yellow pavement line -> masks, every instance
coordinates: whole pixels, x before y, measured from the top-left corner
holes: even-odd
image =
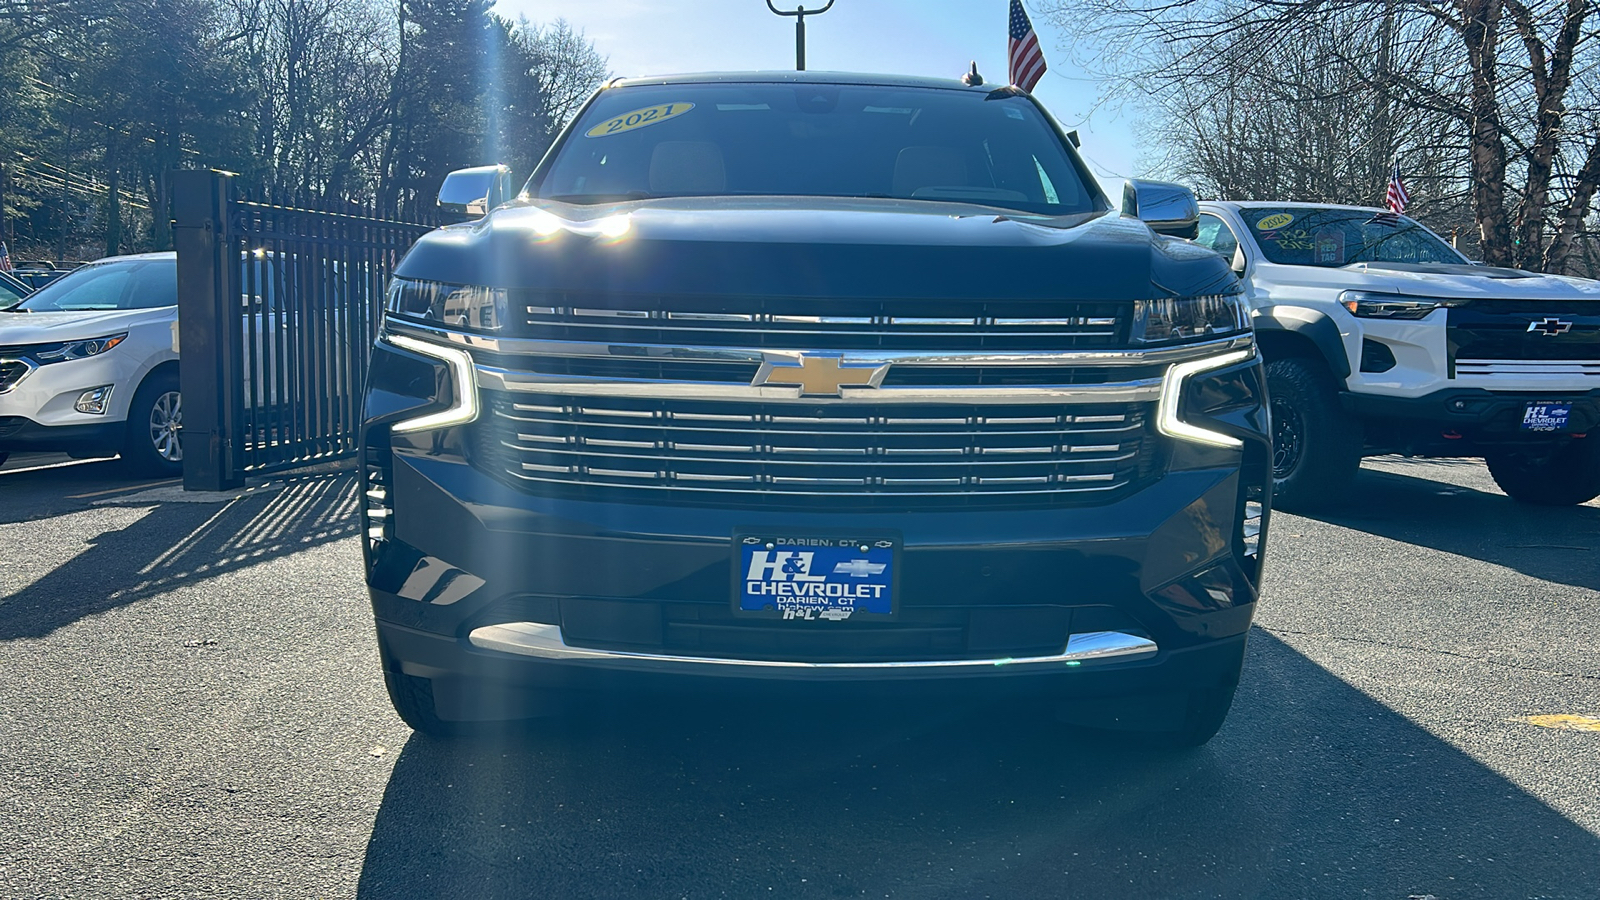
[[[82,499],[129,491],[141,490],[181,483],[181,478],[160,481],[144,482],[139,484],[74,495],[68,495],[67,499]]]
[[[1524,716],[1523,721],[1540,727],[1570,730],[1600,732],[1600,718],[1580,715],[1566,714]]]

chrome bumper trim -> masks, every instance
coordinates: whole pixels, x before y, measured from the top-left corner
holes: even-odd
[[[1245,334],[1184,345],[1145,349],[1053,351],[927,351],[835,350],[822,346],[790,349],[624,344],[493,337],[387,319],[383,327],[387,330],[435,339],[466,348],[505,355],[642,360],[657,362],[702,362],[757,365],[767,362],[797,362],[802,354],[840,356],[843,363],[854,365],[893,364],[903,366],[1074,366],[1082,367],[1160,365],[1253,346],[1253,335]]]
[[[818,405],[849,403],[888,404],[901,403],[1000,404],[1101,404],[1153,402],[1161,396],[1162,378],[1083,385],[961,386],[888,386],[872,389],[843,389],[842,396],[802,395],[800,386],[754,386],[742,383],[593,378],[544,374],[479,365],[476,370],[479,387],[492,390],[557,394],[572,396],[615,397],[661,400],[787,401]]]
[[[690,666],[735,666],[761,668],[825,669],[886,669],[897,670],[1040,666],[1108,660],[1126,661],[1151,656],[1158,652],[1157,644],[1148,638],[1120,632],[1094,632],[1071,635],[1061,654],[1041,657],[879,662],[807,662],[696,657],[574,647],[565,643],[560,626],[526,622],[516,622],[484,626],[474,629],[469,636],[470,643],[478,648],[552,660],[571,661],[588,660],[626,663],[679,664]]]

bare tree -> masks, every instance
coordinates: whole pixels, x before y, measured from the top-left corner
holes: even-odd
[[[536,62],[536,73],[542,87],[546,106],[545,113],[554,128],[558,129],[569,121],[598,86],[610,76],[607,57],[601,56],[582,31],[576,31],[563,19],[557,19],[553,24],[542,26],[531,24],[525,17],[520,19],[514,32],[515,39]]]
[[[1045,14],[1074,34],[1086,63],[1110,78],[1120,94],[1145,98],[1183,127],[1194,114],[1228,108],[1229,122],[1269,117],[1281,140],[1313,148],[1334,128],[1372,135],[1367,147],[1347,146],[1341,159],[1367,158],[1366,173],[1339,190],[1361,186],[1361,195],[1336,198],[1372,203],[1372,170],[1387,153],[1398,153],[1414,181],[1432,182],[1433,200],[1448,207],[1464,199],[1471,211],[1484,258],[1490,263],[1565,271],[1600,182],[1600,120],[1596,116],[1597,52],[1593,0],[1083,0],[1055,4]],[[1325,184],[1339,184],[1338,158],[1312,160]],[[1195,96],[1219,107],[1196,108]],[[1265,183],[1298,188],[1274,176]]]

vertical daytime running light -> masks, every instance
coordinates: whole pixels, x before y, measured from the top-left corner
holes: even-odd
[[[1173,438],[1215,447],[1236,448],[1244,446],[1242,441],[1229,435],[1195,426],[1179,419],[1179,408],[1185,383],[1193,376],[1239,363],[1251,358],[1254,350],[1241,350],[1217,356],[1174,364],[1169,367],[1163,379],[1162,394],[1158,405],[1157,426],[1159,432]]]
[[[478,397],[473,360],[468,352],[400,335],[388,334],[382,339],[399,348],[446,363],[451,371],[455,401],[449,408],[394,424],[390,430],[395,433],[410,433],[468,424],[476,419],[479,413]]]

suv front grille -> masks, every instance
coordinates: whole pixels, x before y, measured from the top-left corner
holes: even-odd
[[[575,486],[624,492],[632,499],[678,502],[695,497],[711,502],[768,506],[783,500],[872,505],[875,501],[919,498],[936,504],[969,505],[1043,496],[1098,502],[1155,470],[1156,442],[1148,426],[1148,404],[996,406],[749,403],[573,397],[551,394],[483,391],[483,414],[470,428],[474,465],[529,492],[556,493]]]
[[[906,300],[892,301],[827,298],[620,297],[563,293],[523,292],[514,297],[524,337],[617,344],[652,344],[679,347],[733,347],[767,349],[839,350],[864,349],[910,351],[932,349],[952,351],[985,350],[1044,351],[1119,347],[1119,331],[1132,306],[1126,302],[1052,300],[1047,302]]]
[[[0,394],[10,390],[33,368],[26,363],[18,360],[0,360]]]

